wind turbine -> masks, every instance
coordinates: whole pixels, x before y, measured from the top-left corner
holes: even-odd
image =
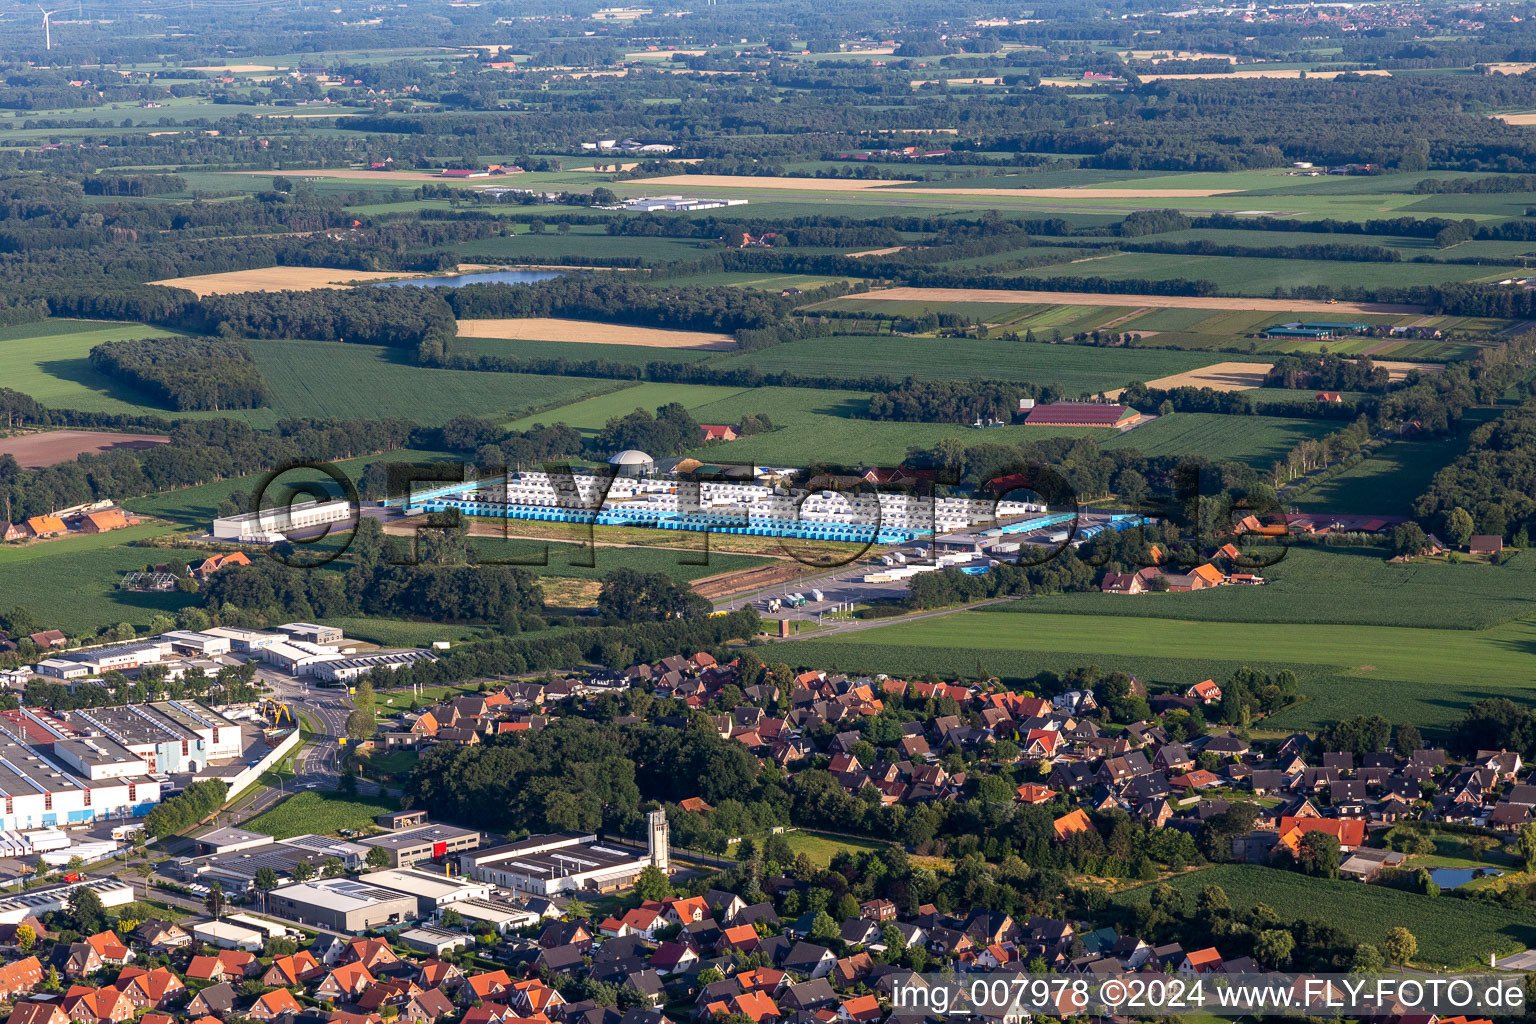
[[[59,11],[49,11],[44,9],[39,5],[38,9],[43,14],[43,26],[45,30],[45,50],[51,51],[51,30],[50,17]]]

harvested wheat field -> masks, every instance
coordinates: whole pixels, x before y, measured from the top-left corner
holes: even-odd
[[[1222,73],[1163,74],[1159,73],[1137,75],[1143,81],[1173,80],[1180,79],[1300,79],[1304,74],[1307,79],[1329,80],[1348,73],[1369,76],[1390,76],[1390,72],[1385,70],[1329,71],[1305,71],[1294,69],[1245,69]]]
[[[193,67],[186,69],[194,71],[212,73],[241,73],[270,72],[278,70],[275,66],[254,64],[225,64],[223,65],[212,65]]]
[[[1166,390],[1182,387],[1207,388],[1221,392],[1244,391],[1262,386],[1266,376],[1273,364],[1253,362],[1221,362],[1197,369],[1152,380],[1146,382],[1148,388]],[[1117,398],[1123,389],[1107,392],[1109,398]]]
[[[670,349],[734,350],[737,344],[729,334],[637,327],[618,324],[551,318],[508,318],[504,319],[463,319],[458,321],[458,336],[467,338],[631,345],[642,347]]]
[[[941,195],[1058,199],[1144,199],[1149,200],[1187,198],[1205,198],[1243,191],[1236,189],[1173,189],[1113,187],[1107,188],[1085,186],[1061,188],[937,188],[911,189],[886,189],[882,191],[905,196]]]
[[[1376,366],[1388,370],[1390,380],[1397,381],[1405,379],[1410,372],[1417,370],[1424,374],[1435,374],[1442,373],[1445,368],[1444,364],[1436,363],[1423,363],[1404,361],[1375,359],[1373,356],[1372,363]]]
[[[1098,293],[927,287],[896,287],[871,290],[853,297],[856,301],[947,302],[988,302],[1015,305],[1030,304],[1202,309],[1269,312],[1421,314],[1425,311],[1420,307],[1375,303],[1304,301],[1240,297],[1133,295]],[[805,307],[809,309],[848,301],[847,297]]]
[[[1016,198],[1080,198],[1131,199],[1200,198],[1227,194],[1241,190],[1221,189],[1167,189],[1079,187],[1069,188],[938,188],[906,189],[899,186],[915,184],[907,180],[735,176],[731,175],[685,174],[642,179],[644,186],[666,186],[672,188],[734,188],[803,191],[863,192],[877,189],[882,194],[918,197],[940,195],[1011,197]]]
[[[1214,60],[1224,60],[1232,63],[1236,63],[1236,56],[1229,54],[1199,51],[1167,50],[1144,50],[1128,50],[1130,58],[1158,63],[1173,61]]]
[[[649,189],[653,186],[665,186],[671,188],[696,188],[700,187],[731,188],[776,189],[807,191],[861,191],[885,186],[913,184],[909,179],[861,179],[754,176],[703,174],[680,174],[639,179],[636,183]]]
[[[1491,116],[1512,125],[1536,125],[1536,112],[1525,112],[1523,113],[1516,113],[1496,114]]]
[[[431,182],[449,185],[474,185],[483,186],[492,182],[492,178],[460,179],[446,179],[436,172],[414,171],[374,171],[350,168],[330,168],[281,171],[236,171],[235,174],[268,177],[279,175],[300,179],[309,178],[367,181]],[[505,182],[508,178],[498,177],[495,182]]]
[[[257,292],[346,288],[354,283],[422,276],[394,271],[364,271],[292,266],[274,267],[161,280],[149,283],[170,287],[182,288],[194,292],[200,298],[212,295]]]
[[[78,455],[86,453],[101,453],[118,450],[141,450],[170,442],[170,437],[163,435],[132,434],[96,431],[70,430],[57,430],[0,438],[0,456],[12,455],[22,468],[32,469],[50,466],[74,460]]]
[[[946,82],[951,85],[1001,85],[1004,81],[999,77],[975,77],[971,78],[955,78],[913,79],[909,82],[912,88],[917,88],[932,82]]]
[[[847,258],[858,258],[888,255],[903,251],[909,246],[900,245],[883,248],[874,249],[858,252],[848,253]]]

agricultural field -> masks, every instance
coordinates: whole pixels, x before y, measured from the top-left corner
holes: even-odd
[[[768,564],[766,559],[711,550],[706,564],[693,564],[703,558],[703,536],[697,537],[698,550],[682,550],[636,546],[596,546],[515,538],[491,539],[476,534],[474,546],[482,564],[491,564],[493,560],[506,560],[519,565],[545,582],[546,588],[563,579],[598,581],[617,568],[629,568],[640,572],[665,574],[680,583],[724,573],[738,571]]]
[[[218,506],[236,492],[251,494],[262,482],[265,474],[253,474],[126,500],[123,505],[133,512],[166,520],[205,533],[209,528]],[[332,466],[356,484],[369,464],[377,461],[426,463],[452,459],[447,452],[427,450],[400,449],[375,455],[334,462]],[[315,471],[297,470],[283,474],[273,487],[308,481],[328,482],[330,478]],[[102,536],[121,537],[120,532]]]
[[[743,388],[724,386],[657,383],[641,383],[614,389],[593,397],[578,399],[570,403],[537,414],[522,416],[506,424],[510,430],[526,430],[536,423],[552,424],[563,423],[589,436],[597,434],[610,419],[623,416],[639,408],[653,413],[657,407],[677,401],[694,414],[698,422],[713,422],[700,416],[696,410],[708,405],[743,393]]]
[[[1205,886],[1221,886],[1235,910],[1248,910],[1260,902],[1270,907],[1284,920],[1316,920],[1344,931],[1353,943],[1381,943],[1389,927],[1402,926],[1414,934],[1418,943],[1417,964],[1431,969],[1465,969],[1486,965],[1490,954],[1503,956],[1536,943],[1536,922],[1518,910],[1448,896],[1430,897],[1350,880],[1322,879],[1258,865],[1220,865],[1170,879],[1166,882],[1193,900]],[[1150,885],[1115,895],[1114,902],[1122,906],[1145,904],[1151,893]]]
[[[995,614],[1053,612],[1233,623],[1322,623],[1474,630],[1485,629],[1536,613],[1536,560],[1521,555],[1500,566],[1421,560],[1406,564],[1388,563],[1385,549],[1332,547],[1310,544],[1260,544],[1244,550],[1266,582],[1264,586],[1233,586],[1214,592],[1139,595],[1130,599],[1091,592],[1039,597],[994,607]]]
[[[607,361],[641,368],[652,362],[677,363],[697,363],[719,354],[706,349],[670,348],[655,348],[629,344],[586,343],[575,349],[566,341],[534,341],[519,339],[512,343],[498,338],[474,338],[461,335],[452,342],[452,352],[470,357],[498,356],[528,359],[565,359],[573,362],[590,360]]]
[[[1144,618],[1125,615],[1042,613],[1009,615],[971,611],[909,622],[896,622],[830,639],[798,641],[788,650],[796,665],[919,676],[928,670],[970,676],[978,672],[1027,681],[1042,671],[1063,672],[1086,665],[1135,673],[1152,685],[1184,687],[1205,678],[1225,678],[1244,665],[1275,671],[1287,667],[1299,672],[1306,701],[1266,720],[1266,728],[1311,730],[1329,721],[1380,711],[1382,699],[1390,699],[1394,719],[1414,721],[1431,734],[1448,727],[1472,701],[1492,696],[1530,699],[1526,658],[1536,639],[1536,623],[1519,619],[1483,630],[1310,623],[1248,623],[1217,628],[1179,613],[1177,618]],[[1221,599],[1228,595],[1224,590],[1199,592],[1194,597]],[[1467,681],[1466,666],[1477,665],[1477,681]]]
[[[0,377],[4,386],[28,394],[48,407],[133,415],[162,413],[166,411],[147,405],[143,394],[102,374],[90,365],[88,357],[92,347],[108,342],[174,335],[178,332],[143,324],[57,319],[0,328]]]
[[[128,450],[142,450],[170,441],[166,435],[116,433],[102,431],[52,430],[0,438],[0,456],[11,455],[22,468],[38,468],[75,460],[80,454]]]
[[[766,372],[860,376],[882,375],[898,381],[908,376],[939,380],[1007,379],[1059,386],[1069,394],[1090,393],[1122,387],[1135,380],[1147,380],[1195,369],[1213,362],[1208,354],[1144,349],[1130,349],[989,340],[964,340],[848,335],[788,342],[761,351],[721,357],[717,365],[723,368],[750,366]]]
[[[1106,280],[1201,280],[1214,282],[1219,294],[1237,296],[1268,296],[1277,290],[1335,284],[1346,274],[1351,283],[1364,287],[1429,285],[1463,281],[1494,281],[1521,274],[1521,267],[1394,262],[1379,263],[1245,257],[1226,257],[1152,253],[1119,253],[1070,264],[1031,269],[1004,275],[1028,278],[1044,276],[1098,278]]]
[[[511,319],[467,319],[459,321],[459,332],[466,337],[490,340],[529,340],[564,343],[571,345],[606,344],[658,350],[685,349],[712,351],[733,350],[737,347],[732,336],[718,333],[636,327],[620,324],[544,318],[515,318]],[[579,351],[572,354],[571,358],[581,358]],[[510,345],[508,354],[516,354]]]
[[[1414,502],[1426,490],[1436,471],[1453,462],[1466,449],[1467,435],[1480,424],[1494,418],[1496,409],[1471,409],[1464,418],[1460,429],[1454,435],[1426,440],[1396,439],[1376,448],[1358,463],[1285,500],[1304,512],[1366,512],[1370,514],[1412,516]]]
[[[511,419],[615,387],[610,380],[418,367],[405,362],[399,353],[377,346],[330,342],[256,340],[248,342],[269,389],[273,417],[370,418],[398,416],[432,427],[462,414]]]
[[[858,311],[867,308],[870,303],[905,302],[934,305],[964,302],[1019,304],[1034,303],[1060,305],[1101,305],[1109,302],[1130,308],[1164,309],[1197,309],[1215,311],[1252,311],[1288,314],[1371,314],[1422,314],[1421,309],[1390,304],[1359,302],[1336,302],[1239,296],[1136,295],[1116,293],[1062,292],[1013,289],[921,287],[890,287],[827,301],[804,308],[812,312],[821,307]]]
[[[386,798],[347,797],[332,790],[313,790],[301,792],[289,797],[269,810],[243,823],[241,827],[273,836],[279,840],[307,834],[333,835],[342,829],[374,831],[374,817],[397,809],[395,802]]]
[[[856,418],[867,406],[868,396],[862,393],[816,389],[758,388],[691,410],[700,423],[734,423],[747,414],[765,414],[773,420],[776,429],[727,442],[702,446],[688,453],[697,458],[722,463],[809,466],[819,464],[856,465],[898,465],[912,449],[929,449],[945,438],[957,438],[968,443],[1007,443],[1051,437],[1106,438],[1114,433],[1106,429],[1011,426],[980,430],[961,424],[882,422]]]
[[[557,264],[562,260],[600,256],[604,258],[633,258],[654,262],[667,262],[698,257],[701,253],[699,239],[638,236],[609,235],[599,226],[578,226],[568,234],[545,233],[534,234],[524,231],[502,237],[457,243],[453,248],[467,261],[493,260],[498,261],[514,260],[531,264]]]
[[[194,549],[171,552],[152,547],[133,547],[131,543],[172,533],[173,528],[163,523],[146,523],[110,533],[89,535],[74,534],[43,542],[0,545],[0,594],[4,594],[6,606],[21,605],[42,621],[71,635],[91,633],[102,626],[126,622],[142,630],[155,614],[173,614],[180,608],[197,603],[196,595],[180,593],[133,593],[117,589],[124,573],[143,570],[150,564],[164,561],[173,554],[188,561],[207,554]]]
[[[1243,462],[1264,470],[1301,441],[1320,437],[1340,429],[1336,421],[1259,415],[1235,417],[1211,413],[1185,413],[1175,412],[1111,437],[1104,442],[1104,447],[1111,449],[1136,449],[1149,456],[1185,455]]]
[[[388,271],[339,270],[319,267],[279,266],[254,270],[245,270],[161,280],[149,283],[189,290],[200,297],[248,292],[347,288],[354,283],[396,279],[402,277],[417,276]]]

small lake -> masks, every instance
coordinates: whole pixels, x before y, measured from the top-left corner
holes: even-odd
[[[492,284],[497,283],[520,284],[536,282],[564,276],[560,271],[505,270],[401,280],[397,281],[379,282],[377,287],[460,287],[472,284]]]
[[[1493,868],[1464,868],[1436,867],[1428,870],[1432,881],[1442,889],[1454,889],[1464,885],[1477,877],[1485,875],[1499,875],[1503,873]]]

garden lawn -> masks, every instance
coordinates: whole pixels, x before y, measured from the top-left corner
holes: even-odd
[[[1221,886],[1235,909],[1246,910],[1261,902],[1270,907],[1284,920],[1316,920],[1343,931],[1353,943],[1379,944],[1393,926],[1404,926],[1417,938],[1418,952],[1415,962],[1423,967],[1465,969],[1487,964],[1489,955],[1506,955],[1536,944],[1536,918],[1512,909],[1447,896],[1431,897],[1349,880],[1323,879],[1258,865],[1220,865],[1165,881],[1193,900],[1206,886]],[[1124,906],[1143,904],[1150,898],[1151,886],[1142,886],[1114,896],[1114,901]]]

